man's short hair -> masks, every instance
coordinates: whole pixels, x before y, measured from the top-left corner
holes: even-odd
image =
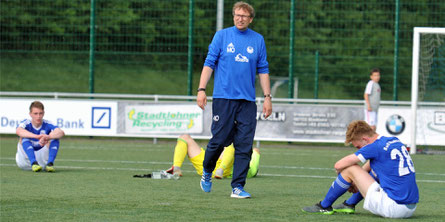
[[[31,113],[32,108],[36,108],[40,109],[44,111],[44,107],[43,103],[42,103],[39,101],[35,101],[33,102],[32,102],[29,108],[29,109]]]
[[[371,70],[370,75],[372,75],[372,73],[376,72],[380,73],[380,69],[378,68],[374,68],[372,69]]]
[[[234,14],[236,9],[242,9],[248,12],[249,12],[251,18],[254,18],[255,16],[255,11],[253,7],[249,4],[245,2],[241,1],[237,2],[236,2],[233,7],[232,12],[234,16]]]
[[[365,121],[361,120],[357,120],[350,123],[347,128],[346,136],[345,145],[349,145],[352,141],[357,140],[358,140],[364,135],[371,136],[375,134],[375,132]]]

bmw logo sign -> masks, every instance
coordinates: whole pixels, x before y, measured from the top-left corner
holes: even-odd
[[[405,127],[405,120],[400,115],[394,114],[389,117],[386,122],[386,128],[389,133],[393,135],[398,135],[402,133],[404,131]]]

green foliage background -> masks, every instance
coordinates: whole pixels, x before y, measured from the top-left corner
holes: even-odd
[[[394,82],[395,6],[396,1],[374,0],[346,1],[298,0],[295,6],[294,76],[299,79],[299,97],[313,98],[315,61],[315,51],[320,54],[319,98],[350,99],[361,99],[370,68],[378,67],[383,71],[381,82],[384,100],[392,100]],[[143,77],[148,73],[156,73],[160,76],[170,75],[170,79],[187,79],[187,65],[189,13],[189,0],[127,0],[96,0],[95,48],[96,56],[97,92],[123,93],[136,91],[141,94],[153,94],[152,82]],[[79,86],[72,88],[65,86],[63,91],[73,91],[88,92],[88,81],[76,81],[77,75],[88,76],[90,28],[90,0],[69,1],[59,0],[2,0],[0,10],[1,35],[0,51],[2,59],[1,91],[28,90],[33,87],[15,88],[6,82],[15,75],[18,79],[33,77],[36,70],[43,69],[65,76]],[[412,27],[445,27],[445,5],[442,0],[399,0],[399,47],[397,88],[400,100],[408,100],[411,82]],[[265,36],[272,76],[289,76],[290,0],[269,1],[265,0],[251,1],[257,13],[251,28]],[[197,86],[201,69],[207,52],[207,48],[215,32],[216,20],[216,1],[194,0],[193,44],[193,87]],[[231,9],[234,2],[225,0],[224,5],[224,27],[233,26]],[[148,86],[144,88],[128,89],[118,85],[111,85],[118,75],[123,76],[118,80],[127,88],[135,78],[145,82],[137,84]],[[48,84],[44,91],[58,91],[45,79],[33,81],[33,84]],[[442,71],[436,80],[430,82],[440,85],[445,79]],[[26,63],[32,67],[15,73],[15,67],[22,67]],[[170,88],[186,87],[184,80],[178,85],[174,85]],[[48,60],[43,68],[37,61]],[[61,71],[56,63],[67,64]],[[104,89],[100,86],[101,82],[107,83]],[[179,93],[186,94],[186,88]],[[173,91],[166,94],[174,94],[179,92]],[[32,66],[29,61],[36,61]],[[132,73],[140,73],[135,77]]]

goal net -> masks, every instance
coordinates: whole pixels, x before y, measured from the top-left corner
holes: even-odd
[[[419,138],[423,139],[424,132],[422,128],[423,124],[417,125],[423,118],[418,109],[423,105],[441,105],[445,100],[445,28],[437,28],[415,27],[413,37],[412,83],[411,102],[412,100],[411,109],[411,153],[416,153],[416,139]],[[427,144],[427,142],[423,140],[422,144]]]

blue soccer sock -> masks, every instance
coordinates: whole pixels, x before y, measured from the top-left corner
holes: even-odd
[[[33,146],[29,139],[22,139],[22,147],[25,152],[27,155],[31,165],[35,162],[36,162],[36,159]]]
[[[337,178],[332,184],[330,188],[323,201],[321,201],[321,206],[325,208],[331,206],[335,201],[336,200],[347,191],[351,184],[345,180],[344,179],[341,175],[340,173]]]
[[[363,201],[363,197],[360,192],[356,192],[358,193],[354,193],[347,201],[346,199],[346,204],[350,205],[354,205],[358,204],[362,199]],[[370,176],[375,180],[378,181],[378,180],[371,171],[370,173],[369,171]]]
[[[351,205],[355,205],[359,203],[363,198],[363,197],[360,192],[356,192],[358,193],[354,193],[350,198],[346,200],[346,204]]]
[[[57,139],[55,139],[51,141],[49,147],[49,152],[48,163],[54,163],[56,157],[59,149],[59,140]]]

